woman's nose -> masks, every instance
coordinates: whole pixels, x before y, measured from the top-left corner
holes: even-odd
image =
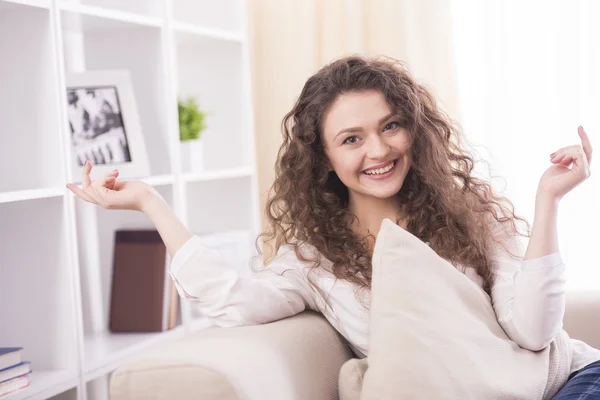
[[[374,135],[368,139],[367,148],[367,152],[366,156],[369,158],[374,160],[385,159],[388,155],[390,151],[390,147],[380,135]]]

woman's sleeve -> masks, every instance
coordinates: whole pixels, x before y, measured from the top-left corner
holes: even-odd
[[[248,278],[241,277],[233,267],[228,265],[220,253],[202,245],[198,236],[193,236],[176,252],[170,264],[169,272],[174,281],[180,296],[194,301],[197,309],[217,326],[226,327],[266,323],[294,315],[301,312],[307,308],[316,309],[304,271],[305,265],[299,261],[291,248],[282,248],[275,259],[267,267]],[[263,262],[258,257],[254,260]]]
[[[534,351],[541,350],[550,344],[563,327],[563,318],[565,310],[565,296],[566,288],[565,267],[559,252],[554,253],[535,259],[523,260],[525,249],[520,237],[506,234],[500,226],[495,233],[500,237],[503,244],[496,245],[492,252],[492,267],[495,274],[495,280],[491,293],[493,307],[500,324],[509,337],[521,347]]]

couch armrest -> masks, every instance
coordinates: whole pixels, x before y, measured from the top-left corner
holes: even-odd
[[[142,373],[150,368],[162,368],[165,374],[172,373],[174,367],[197,367],[197,373],[204,376],[211,372],[226,378],[240,400],[284,399],[289,400],[330,400],[338,398],[338,376],[343,363],[354,356],[346,343],[322,315],[311,311],[305,311],[295,316],[267,324],[228,328],[211,327],[190,335],[182,339],[150,349],[119,367],[111,377],[111,398],[133,400],[132,396],[123,395],[115,392],[126,390],[130,393],[140,392],[132,385],[144,386],[143,380],[133,378],[136,372]],[[210,399],[201,388],[191,387],[191,391],[200,390],[190,394],[190,398]],[[200,377],[206,387],[206,379]]]
[[[600,291],[574,292],[567,292],[566,301],[566,312],[563,320],[565,329],[570,337],[583,341],[593,347],[600,349]]]

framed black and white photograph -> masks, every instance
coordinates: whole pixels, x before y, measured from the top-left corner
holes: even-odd
[[[68,126],[73,152],[73,165],[75,178],[79,179],[86,160],[90,160],[94,167],[94,177],[118,168],[121,178],[145,177],[150,174],[146,150],[132,86],[128,71],[87,71],[85,73],[67,74],[67,108]]]

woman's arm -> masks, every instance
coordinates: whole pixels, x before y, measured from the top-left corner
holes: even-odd
[[[294,251],[283,251],[268,268],[264,268],[251,279],[243,279],[237,271],[226,263],[224,258],[217,252],[204,247],[197,236],[193,235],[177,217],[169,206],[155,189],[141,181],[132,180],[122,181],[117,179],[118,171],[113,171],[93,181],[89,178],[93,166],[87,161],[83,172],[81,188],[73,184],[66,185],[76,195],[83,200],[107,209],[124,209],[144,212],[155,225],[172,258],[169,271],[175,282],[180,295],[194,301],[197,309],[218,326],[231,326],[264,323],[291,316],[302,311],[307,307],[317,309],[305,273],[305,265],[296,257]]]
[[[277,256],[265,269],[262,265],[262,258],[254,257],[253,270],[261,269],[249,278],[242,278],[237,270],[228,265],[222,255],[217,251],[204,247],[197,236],[193,236],[177,252],[170,265],[170,273],[175,282],[180,296],[193,301],[194,307],[218,326],[225,327],[260,324],[292,316],[303,311],[307,308],[318,310],[307,280],[305,266],[296,256],[294,251],[290,248],[281,249]]]
[[[524,260],[539,258],[559,251],[557,228],[557,222],[558,204],[563,197],[590,176],[590,167],[592,155],[592,148],[590,140],[584,129],[580,126],[578,132],[582,144],[565,147],[550,155],[552,164],[544,173],[540,179],[535,202],[535,213],[530,240]]]
[[[202,245],[198,237],[192,234],[177,217],[169,206],[156,191],[150,190],[141,205],[141,209],[153,223],[161,236],[172,258],[169,270],[180,296],[188,299],[194,302],[194,307],[218,326],[226,327],[266,323],[294,315],[306,309],[306,307],[315,308],[310,289],[306,285],[303,266],[292,251],[285,251],[276,258],[270,266],[248,279],[240,277],[239,272],[226,263],[224,258],[221,254]],[[257,257],[255,261],[263,262]]]
[[[90,161],[86,160],[82,173],[82,188],[70,183],[65,186],[84,201],[100,206],[106,209],[119,209],[140,211],[146,214],[156,227],[172,258],[179,248],[193,235],[176,216],[170,207],[155,189],[144,182],[135,180],[118,180],[119,171],[115,170],[93,181],[91,177],[92,165]]]
[[[558,252],[527,260],[522,259],[525,249],[519,237],[507,234],[503,231],[496,231],[503,245],[497,245],[492,251],[492,262],[495,278],[491,293],[493,307],[499,323],[509,337],[521,347],[534,351],[541,350],[547,346],[561,330],[565,307],[566,279],[564,273],[566,268]]]
[[[166,202],[154,189],[150,187],[148,193],[145,197],[140,208],[152,222],[156,228],[167,248],[172,259],[177,252],[193,235],[187,228],[178,218],[170,207]]]
[[[542,193],[538,193],[536,197],[535,213],[529,243],[523,260],[531,260],[551,254],[559,252],[557,225],[558,201]]]
[[[560,255],[558,245],[557,222],[558,203],[563,196],[589,177],[592,152],[590,140],[583,128],[579,126],[578,133],[581,140],[581,145],[565,147],[550,155],[552,164],[541,177],[536,197],[534,221],[530,238],[525,255],[517,237],[506,234],[501,225],[495,235],[504,246],[497,246],[492,252],[492,258],[495,280],[492,290],[492,302],[499,322],[509,337],[522,347],[535,351],[540,350],[547,346],[562,329],[565,309],[566,278],[564,274],[565,268]]]

